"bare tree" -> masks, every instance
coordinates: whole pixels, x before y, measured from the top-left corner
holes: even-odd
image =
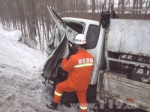
[[[93,19],[95,19],[95,0],[92,0],[92,11]]]
[[[13,26],[14,29],[20,29],[22,34],[22,36],[20,40],[29,46],[35,48],[36,48],[37,41],[38,42],[42,51],[44,51],[44,46],[48,46],[50,38],[51,32],[52,27],[54,26],[54,22],[51,17],[48,11],[47,6],[51,6],[54,10],[56,10],[61,17],[66,16],[71,16],[76,17],[87,18],[90,16],[86,16],[91,12],[91,15],[94,20],[99,20],[96,15],[100,15],[99,13],[101,12],[103,8],[106,10],[110,9],[110,4],[114,3],[118,5],[115,5],[114,9],[118,11],[118,13],[122,18],[127,17],[125,13],[127,9],[129,14],[130,13],[131,18],[135,18],[135,14],[136,15],[136,19],[146,19],[146,15],[149,11],[144,9],[150,9],[150,0],[117,0],[119,1],[113,0],[0,0],[0,20],[2,24],[8,27]],[[139,9],[138,10],[136,13],[135,9]]]

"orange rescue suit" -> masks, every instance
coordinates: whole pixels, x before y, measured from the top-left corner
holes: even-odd
[[[87,108],[86,93],[89,83],[93,68],[93,56],[85,50],[81,50],[77,52],[77,54],[72,55],[68,61],[65,57],[62,61],[62,67],[65,71],[69,72],[68,78],[67,80],[62,82],[58,84],[57,84],[54,97],[54,102],[57,103],[59,102],[63,92],[71,92],[75,91],[77,95],[80,105],[81,112],[87,112]]]
[[[71,56],[69,60],[67,61],[68,60],[64,58],[62,62],[62,66],[63,70],[68,71],[66,72],[70,72],[69,73],[67,81],[68,85],[75,90],[81,91],[82,89],[82,91],[87,89],[88,87],[88,86],[92,72],[93,68],[93,56],[85,50],[81,50],[76,54]]]

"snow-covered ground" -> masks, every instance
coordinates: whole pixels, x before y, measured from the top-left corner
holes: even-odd
[[[45,61],[46,61],[46,54],[28,47],[28,46],[18,41],[20,35],[21,35],[20,31],[6,31],[3,29],[1,23],[0,26],[0,112],[55,112],[55,111],[47,109],[46,104],[51,102],[52,101],[52,97],[50,96],[51,88],[50,86],[46,87],[46,86],[42,84],[43,78],[40,74],[41,74],[41,70]],[[59,111],[62,112],[76,112],[79,111],[72,108],[68,108],[62,105],[59,105]]]

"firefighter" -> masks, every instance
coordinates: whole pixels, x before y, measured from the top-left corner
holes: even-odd
[[[54,98],[52,104],[49,105],[48,103],[47,107],[50,109],[57,110],[57,107],[63,93],[64,92],[73,92],[75,91],[77,95],[80,106],[81,112],[87,112],[87,107],[86,94],[88,86],[92,72],[93,68],[93,56],[85,50],[86,39],[84,35],[83,34],[79,34],[75,37],[74,41],[76,49],[77,47],[78,52],[70,57],[68,61],[67,58],[67,57],[69,53],[68,45],[66,45],[66,51],[63,57],[62,64],[62,66],[63,70],[68,72],[69,73],[68,78],[67,80],[62,82],[58,84],[57,83],[56,89],[54,94]]]

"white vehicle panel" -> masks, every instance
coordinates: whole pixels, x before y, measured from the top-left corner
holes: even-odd
[[[132,20],[120,19],[119,21],[116,19],[111,19],[110,22],[109,30],[108,34],[108,38],[107,49],[110,51],[115,52],[119,52],[131,54],[146,56],[150,57],[150,51],[149,47],[150,39],[150,20],[140,21],[142,20]]]

